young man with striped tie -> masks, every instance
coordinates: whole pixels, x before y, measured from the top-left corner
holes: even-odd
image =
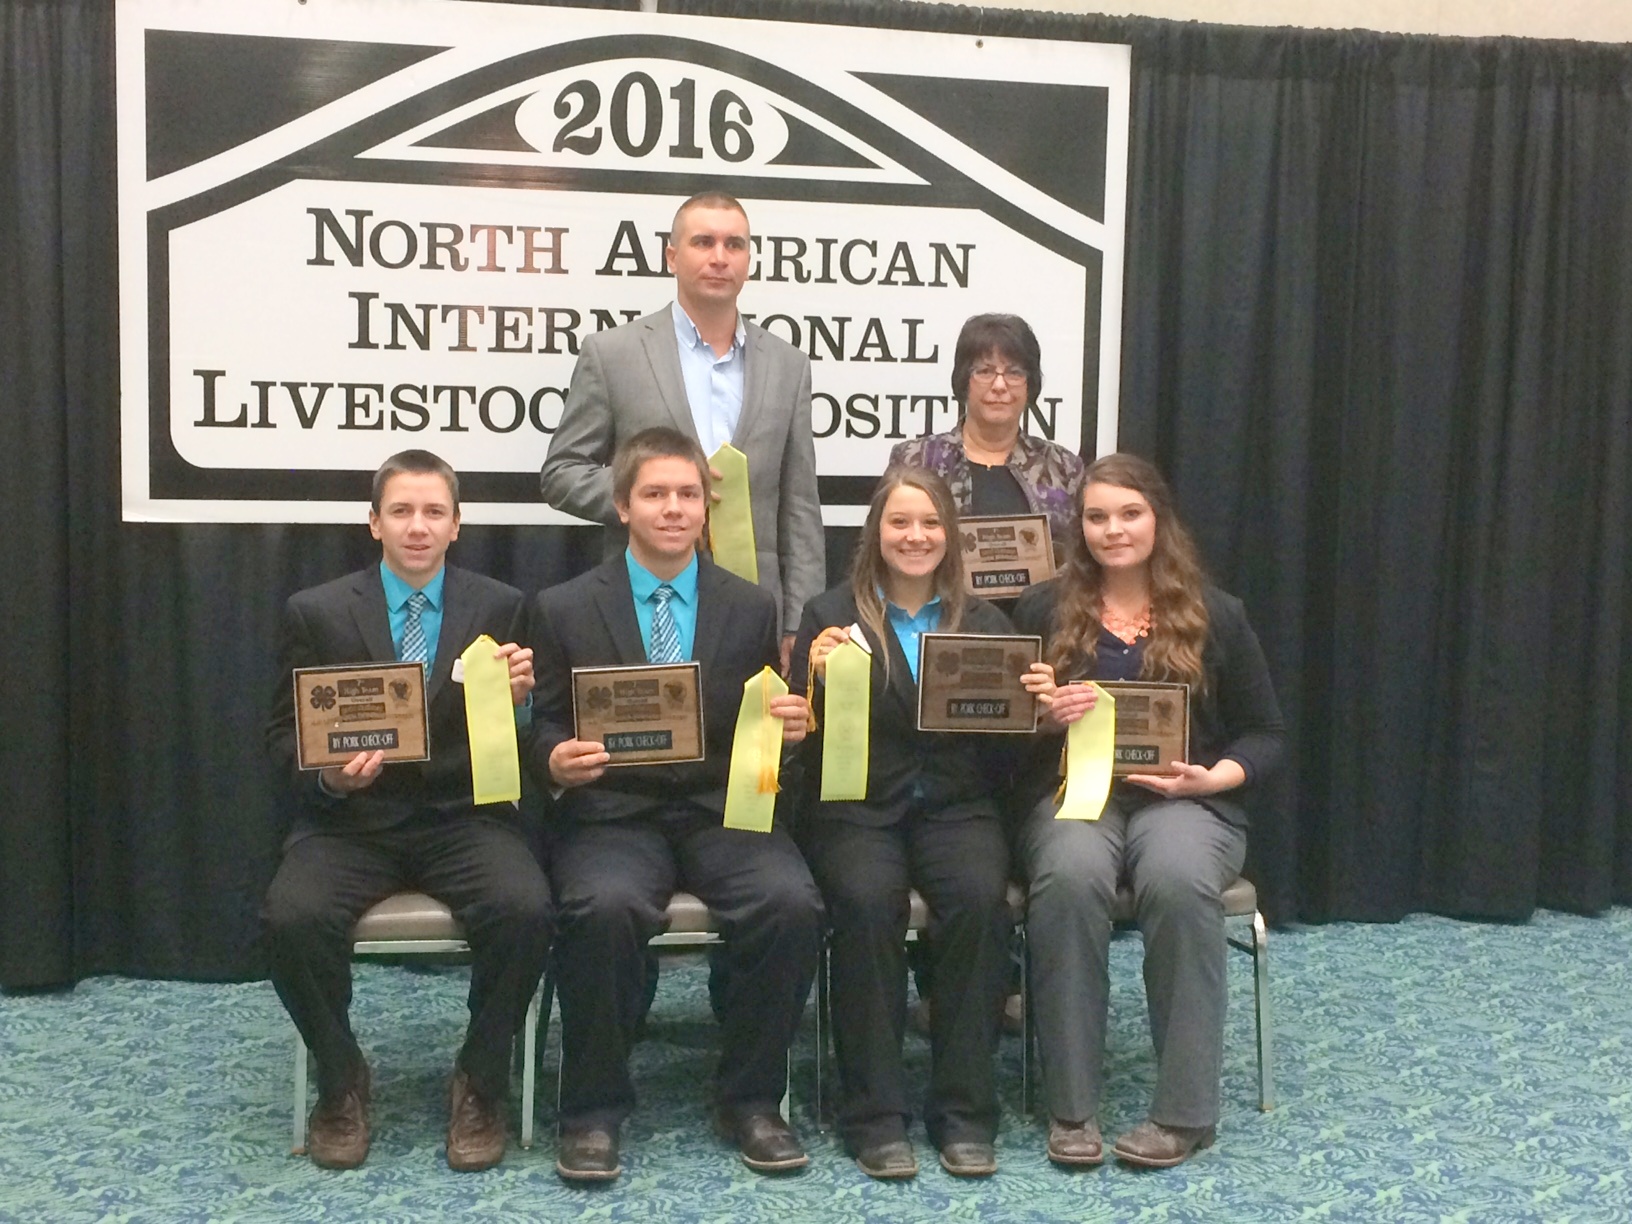
[[[469,1028],[452,1073],[446,1159],[455,1170],[478,1170],[498,1163],[505,1150],[510,1046],[543,970],[551,933],[549,889],[509,802],[475,805],[463,685],[454,665],[471,642],[486,633],[507,660],[520,751],[531,737],[532,651],[519,645],[525,604],[519,590],[444,562],[459,529],[458,479],[447,463],[430,452],[410,449],[388,458],[374,476],[369,524],[382,560],[348,576],[289,598],[282,626],[282,669],[267,730],[268,752],[289,777],[295,809],[293,825],[262,909],[273,984],[313,1054],[320,1093],[309,1124],[308,1150],[315,1163],[346,1169],[362,1164],[369,1149],[370,1072],[348,1022],[352,926],[366,909],[398,891],[420,890],[448,905],[464,929],[473,954]],[[344,765],[309,772],[297,769],[292,674],[296,668],[394,661],[423,664],[431,757],[428,761],[385,764],[382,752],[359,752]]]
[[[539,594],[528,635],[537,652],[539,681],[530,759],[534,775],[558,794],[550,860],[560,923],[556,948],[563,1052],[558,1173],[569,1181],[605,1181],[620,1174],[619,1129],[635,1102],[626,1060],[644,1004],[646,943],[663,929],[667,904],[676,888],[693,892],[707,905],[721,931],[729,981],[721,1001],[722,1052],[715,1079],[716,1126],[750,1168],[760,1172],[787,1172],[809,1161],[780,1111],[787,1056],[813,978],[821,919],[820,896],[796,847],[779,823],[766,833],[722,827],[733,735],[746,680],[779,664],[781,622],[775,597],[697,555],[706,520],[708,463],[697,441],[669,427],[637,432],[621,444],[612,462],[614,506],[628,533],[628,548],[589,573]],[[612,768],[602,742],[576,739],[571,683],[572,668],[697,661],[704,729],[704,760]],[[772,698],[767,711],[782,722],[784,744],[798,743],[805,735],[806,707],[802,697]]]

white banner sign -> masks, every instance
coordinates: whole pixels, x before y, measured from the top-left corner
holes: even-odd
[[[827,522],[854,525],[894,443],[952,427],[958,415],[949,384],[955,338],[967,316],[997,310],[1024,315],[1041,342],[1046,384],[1025,428],[1089,454],[1115,448],[1129,82],[1128,47],[432,0],[120,0],[117,32],[124,518],[135,521],[357,522],[374,467],[395,450],[425,446],[459,470],[468,523],[575,522],[541,503],[537,479],[584,337],[660,308],[674,297],[662,247],[677,203],[697,190],[722,189],[744,200],[753,232],[753,260],[741,312],[810,355],[813,372],[812,424]]]

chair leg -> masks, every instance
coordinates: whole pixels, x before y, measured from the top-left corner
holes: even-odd
[[[522,1041],[522,1112],[520,1132],[520,1146],[524,1149],[531,1149],[534,1137],[537,1069],[536,1065],[537,1041],[542,993],[542,982],[540,990],[536,991],[530,1001],[524,1022]]]
[[[1031,1060],[1032,1044],[1035,1036],[1033,1012],[1029,995],[1029,946],[1027,942],[1025,925],[1021,923],[1015,928],[1019,945],[1021,969],[1020,984],[1022,1023],[1020,1060],[1021,1064],[1021,1116],[1029,1120],[1032,1112],[1031,1089]]]
[[[791,1124],[791,1086],[793,1059],[792,1049],[790,1045],[786,1058],[786,1064],[784,1094],[781,1103],[781,1109],[782,1117]]]
[[[293,1090],[293,1127],[291,1155],[305,1155],[307,1148],[307,1131],[308,1051],[303,1038],[297,1030],[295,1038],[295,1052]]]
[[[824,1077],[826,1059],[827,1027],[829,1000],[829,954],[827,936],[824,932],[819,947],[819,956],[816,977],[815,1038],[815,1081],[813,1094],[816,1126],[819,1132],[826,1132],[826,1115],[824,1111]]]
[[[1267,927],[1260,913],[1254,912],[1252,920],[1253,930],[1252,956],[1254,967],[1254,974],[1260,1101],[1261,1111],[1270,1111],[1274,1105],[1271,1004],[1269,990],[1267,943]]]

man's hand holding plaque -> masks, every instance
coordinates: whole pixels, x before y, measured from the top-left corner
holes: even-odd
[[[298,767],[304,770],[322,770],[322,782],[334,793],[349,793],[371,785],[387,762],[429,760],[430,748],[422,666],[416,662],[295,669],[293,679]]]

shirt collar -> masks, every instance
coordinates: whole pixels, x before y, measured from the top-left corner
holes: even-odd
[[[414,587],[393,572],[382,559],[380,568],[385,598],[388,610],[394,613],[402,610],[411,596],[417,591],[422,591],[426,596],[431,609],[441,611],[446,567],[440,567],[435,576],[421,587]]]
[[[637,561],[630,550],[626,549],[625,556],[633,597],[638,602],[648,602],[657,588],[664,580],[659,579]],[[698,556],[694,553],[687,567],[666,583],[675,591],[675,596],[688,606],[695,605],[697,597],[699,565]]]
[[[892,621],[907,624],[922,622],[932,618],[938,622],[940,613],[941,597],[936,595],[924,604],[916,614],[910,614],[903,608],[889,600],[881,589],[879,594],[885,605],[887,614]]]
[[[718,359],[711,346],[702,338],[699,330],[679,302],[675,301],[672,305],[672,312],[677,337],[680,344],[693,349],[707,349],[711,357]],[[739,311],[737,316],[733,338],[732,355],[741,350],[745,342],[746,332],[744,323]]]

